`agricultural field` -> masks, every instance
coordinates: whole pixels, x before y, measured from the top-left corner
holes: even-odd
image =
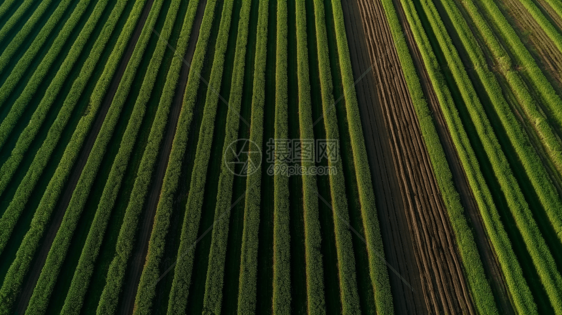
[[[562,2],[553,0],[0,0],[0,314],[553,314],[562,314]]]

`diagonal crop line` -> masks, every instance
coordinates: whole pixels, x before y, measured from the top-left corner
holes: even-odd
[[[330,203],[318,193],[317,189],[314,193],[318,196],[320,200],[324,202],[337,217],[340,220],[345,223],[350,230],[366,245],[369,246],[364,238],[356,229],[352,227],[350,223],[343,219],[341,217],[336,211],[334,211]],[[381,260],[382,260],[389,269],[398,276],[401,280],[411,291],[415,293],[415,291],[407,280],[392,266],[388,262],[379,252],[372,248],[371,247],[372,252]]]
[[[227,100],[212,86],[209,83],[201,74],[202,73],[195,73],[198,77],[211,91],[215,93],[224,104],[226,104],[229,109],[230,110],[234,111],[241,121],[245,123],[248,127],[250,127],[250,123],[240,115],[240,113],[231,108],[231,107]],[[153,28],[153,33],[157,35],[159,39],[167,43],[168,48],[172,50],[174,53],[174,55],[176,55],[176,51],[174,47],[165,39],[161,37],[159,33],[154,29]],[[190,69],[191,69],[191,65],[183,56],[179,56],[177,57],[181,57],[185,65]]]

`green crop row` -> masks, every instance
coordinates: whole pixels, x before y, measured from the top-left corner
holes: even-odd
[[[532,146],[527,135],[510,108],[503,96],[501,88],[494,75],[487,66],[483,52],[476,43],[476,40],[455,4],[448,0],[441,0],[451,18],[455,28],[475,65],[476,72],[486,88],[495,110],[501,122],[509,137],[510,142],[516,151],[523,166],[551,222],[559,236],[562,237],[562,216],[558,210],[562,208],[562,202],[553,184],[549,178],[547,172],[538,155]],[[550,131],[544,118],[537,109],[533,108],[534,115],[530,116],[532,121],[545,127]],[[522,86],[513,84],[512,88],[522,94]],[[515,79],[515,82],[522,82],[517,78],[510,77],[507,79]],[[550,133],[553,140],[557,143],[552,133]],[[532,98],[528,93],[526,98]]]
[[[274,174],[274,239],[273,244],[274,248],[273,281],[273,314],[289,314],[291,310],[291,267],[290,256],[291,248],[290,239],[289,178],[282,174]],[[275,128],[274,135],[275,139],[289,139],[288,122],[288,52],[287,48],[288,42],[288,17],[287,0],[278,0],[277,5],[276,80],[275,109]],[[275,167],[287,166],[287,162],[275,155]],[[276,152],[281,148],[275,147]]]
[[[356,169],[357,184],[361,206],[361,212],[369,260],[371,282],[374,288],[376,309],[378,314],[393,314],[393,302],[387,268],[385,262],[384,249],[376,210],[375,200],[370,171],[361,123],[360,114],[358,106],[345,26],[342,8],[340,1],[332,0],[336,37],[346,105],[346,109],[354,161]],[[386,9],[388,19],[392,28],[396,28],[400,31],[400,24],[396,17],[394,6]],[[439,139],[435,136],[435,130],[432,122],[429,127],[433,131],[431,140]],[[425,103],[413,102],[423,107]],[[398,51],[405,47],[397,47]]]
[[[35,93],[40,86],[45,83],[45,78],[51,67],[57,58],[63,47],[92,0],[81,0],[57,36],[49,50],[27,83],[20,96],[12,106],[9,112],[0,125],[0,149],[2,148],[19,119],[33,98]],[[95,8],[100,9],[93,13],[95,16],[87,21],[91,24],[85,25],[88,29],[83,33],[84,37],[78,38],[79,42],[69,51],[67,57],[61,66],[56,76],[51,83],[48,90],[45,94],[48,98],[54,99],[62,88],[64,83],[74,64],[80,55],[82,49],[89,37],[101,15],[104,10],[105,6]],[[0,94],[6,93],[10,94],[19,81],[19,78],[12,77],[13,74],[18,73],[24,74],[26,66],[22,66],[24,71],[20,71],[19,62],[4,85],[0,89]],[[40,128],[41,122],[45,117],[52,102],[41,104],[34,113],[31,124],[37,124],[36,128]]]
[[[431,43],[425,32],[412,0],[403,0],[402,4],[415,39],[422,55],[423,60],[433,85],[450,132],[477,203],[491,241],[498,259],[515,307],[520,313],[531,314],[536,314],[537,310],[532,295],[522,272],[521,267],[513,251],[511,243],[501,221],[500,216],[494,202],[490,191],[484,178],[474,151],[471,145],[455,105],[451,92],[448,87],[430,43]],[[391,0],[385,0],[385,6],[390,8]]]
[[[19,60],[6,80],[0,88],[0,109],[4,106],[7,100],[25,73],[30,64],[35,60],[36,56],[51,33],[57,24],[63,17],[66,10],[72,2],[71,0],[62,0],[47,22],[43,26],[27,50]],[[10,43],[0,56],[0,73],[4,71],[5,67],[11,62],[14,55],[19,47],[24,41],[26,36],[30,32],[41,17],[42,13],[46,10],[52,0],[47,0],[40,5],[23,28]],[[70,34],[72,28],[66,28],[65,32],[61,31],[57,37],[63,37],[64,40],[56,42],[51,46],[54,51],[62,49],[62,46]],[[86,8],[81,0],[80,5],[77,5],[74,12],[78,12],[78,18],[69,18],[68,22],[75,25]],[[54,58],[51,51],[45,55],[45,58]],[[25,95],[25,91],[21,94]]]
[[[240,119],[239,114],[242,100],[246,51],[248,39],[251,5],[251,1],[244,1],[241,9],[239,22],[233,73],[229,98],[229,109],[226,123],[224,144],[225,152],[219,180],[217,200],[215,210],[215,223],[212,232],[212,240],[209,257],[205,287],[204,304],[203,309],[213,314],[221,314],[224,277],[224,271],[228,239],[229,222],[230,216],[234,175],[226,164],[234,160],[233,154],[227,154],[228,146],[236,140],[240,125]]]
[[[21,162],[29,147],[36,136],[53,103],[54,103],[68,76],[74,66],[82,51],[104,11],[108,0],[104,0],[96,5],[93,12],[71,48],[65,59],[54,78],[51,82],[40,103],[31,118],[28,124],[21,134],[7,161],[0,167],[0,195],[2,194]],[[11,120],[9,123],[7,118],[0,126],[0,150],[10,134],[18,119]],[[16,102],[12,108],[26,106],[20,101],[27,102],[31,99],[26,95],[22,95]],[[66,107],[63,107],[61,114],[65,114]]]
[[[205,187],[209,162],[211,158],[211,152],[213,141],[213,135],[216,116],[223,73],[226,49],[228,45],[234,0],[227,0],[224,5],[220,22],[218,36],[216,40],[214,58],[206,96],[204,110],[200,130],[186,207],[178,251],[178,256],[175,267],[173,280],[168,302],[168,313],[177,314],[185,312],[187,304],[195,254],[196,242],[198,236],[201,214],[205,192]],[[149,288],[154,289],[154,285]],[[225,211],[229,208],[220,210]]]
[[[155,285],[159,276],[159,268],[161,259],[164,253],[165,240],[169,225],[170,217],[173,207],[173,200],[179,184],[179,178],[181,174],[181,166],[186,148],[189,126],[191,122],[193,110],[200,81],[200,73],[202,68],[211,31],[216,2],[214,0],[207,3],[193,61],[191,66],[182,108],[177,126],[167,167],[152,230],[145,264],[142,272],[135,302],[134,314],[143,313],[150,310],[155,291]],[[116,297],[112,296],[119,293],[122,282],[112,281],[106,284],[98,310],[99,313],[107,313],[108,308],[113,314],[116,304]],[[115,269],[122,268],[113,264],[121,259],[116,256],[110,267],[110,273]],[[143,297],[142,301],[138,301],[139,296]]]
[[[464,1],[463,4],[476,27],[500,66],[501,72],[505,77],[507,81],[522,107],[538,134],[556,168],[562,174],[562,148],[546,118],[539,109],[537,102],[533,97],[518,72],[513,69],[513,62],[494,34],[490,26],[479,12],[473,1]],[[479,59],[472,61],[479,67],[488,67],[484,58],[480,53]]]
[[[100,314],[111,314],[115,313],[127,266],[128,261],[132,252],[139,219],[148,191],[161,144],[166,128],[171,105],[175,94],[181,68],[184,61],[183,57],[187,48],[198,4],[198,1],[191,1],[188,6],[171,66],[168,72],[164,89],[160,98],[158,108],[140,164],[119,234],[116,246],[116,254],[109,267],[105,285],[97,311]],[[71,295],[67,296],[67,304],[81,303],[87,291],[82,286],[82,280],[89,281],[92,274],[95,257],[85,256],[83,251],[71,288]],[[98,249],[103,238],[95,232],[91,235],[92,241]]]
[[[562,308],[562,278],[559,273],[551,253],[540,231],[512,173],[505,157],[495,136],[491,125],[487,118],[482,105],[475,96],[476,92],[467,77],[465,71],[463,77],[457,77],[458,83],[464,82],[461,91],[469,108],[469,112],[482,139],[495,173],[506,196],[511,211],[542,282],[553,306],[556,309]],[[544,206],[547,214],[556,231],[560,235],[561,221],[559,217],[560,201],[555,189],[548,179],[547,175],[524,133],[518,125],[516,120],[502,96],[500,87],[492,73],[486,71],[485,66],[476,67],[476,72],[482,81],[511,142],[530,178],[535,190]],[[424,8],[442,46],[453,47],[448,35],[440,33],[437,29],[444,29],[444,25],[438,16],[437,10],[431,2],[422,1]],[[472,59],[482,58],[482,52],[475,51],[474,37],[471,42],[461,34],[461,38]],[[460,65],[460,60],[454,49],[444,50],[450,64],[455,63]],[[458,25],[461,20],[453,15],[451,19],[457,28],[466,31],[469,25]],[[458,66],[454,70],[463,69]],[[489,142],[482,138],[490,138]],[[458,74],[453,70],[453,75]],[[472,102],[468,101],[471,96]]]
[[[454,185],[450,168],[436,130],[434,119],[425,99],[416,69],[403,33],[402,27],[393,4],[391,0],[386,0],[382,2],[391,30],[403,72],[418,119],[423,138],[427,148],[438,184],[448,211],[450,220],[454,229],[463,264],[475,303],[480,314],[498,314],[497,309],[492,292],[485,276],[483,265],[470,228],[467,223],[459,196]],[[440,102],[448,102],[449,100],[442,96],[445,92],[440,91]]]
[[[324,286],[324,274],[321,250],[321,239],[316,176],[302,176],[303,188],[303,197],[304,219],[307,298],[308,313],[313,314],[322,314],[326,312]],[[299,126],[301,139],[314,139],[309,72],[306,21],[306,9],[305,0],[296,0],[297,58],[298,91],[299,109]],[[305,159],[301,161],[303,167],[307,167],[314,166],[314,163]]]
[[[551,22],[543,13],[532,0],[518,0],[526,9],[535,20],[540,26],[543,31],[544,31],[561,53],[562,53],[562,36],[560,33]]]
[[[510,48],[524,67],[525,72],[533,83],[535,89],[543,99],[552,117],[549,115],[548,117],[554,119],[558,128],[562,127],[562,99],[556,93],[552,85],[544,75],[533,58],[530,53],[525,47],[518,35],[501,12],[494,1],[479,1],[481,7],[483,7],[491,18],[500,32],[501,38]]]
[[[0,6],[0,19],[3,17],[10,8],[16,1],[17,0],[5,0]],[[21,6],[25,3],[23,3],[19,5]],[[14,15],[16,15],[15,12]],[[5,23],[4,25],[6,25]],[[19,7],[18,8],[19,10]]]
[[[340,286],[343,314],[354,314],[360,312],[359,297],[357,290],[355,263],[351,234],[348,226],[349,216],[342,163],[340,157],[335,161],[328,159],[328,165],[336,169],[338,173],[329,175],[335,234]],[[333,86],[331,74],[327,34],[325,23],[325,12],[322,0],[314,0],[314,4],[317,46],[322,98],[323,116],[327,139],[339,141],[338,122],[334,108],[335,102],[333,96]],[[327,146],[328,156],[340,156],[339,148]]]
[[[243,233],[242,238],[238,298],[238,314],[255,314],[257,295],[257,283],[259,230],[261,197],[261,170],[253,170],[253,173],[249,173],[246,182],[246,186]],[[257,150],[261,150],[263,142],[263,121],[265,101],[265,72],[267,60],[268,0],[259,0],[257,31],[253,79],[250,134],[249,145],[257,146]],[[248,156],[248,164],[260,165],[261,154],[256,152],[253,146]]]
[[[73,13],[69,20],[55,41],[45,60],[40,65],[37,72],[34,73],[28,84],[22,93],[22,96],[12,107],[8,115],[2,122],[0,126],[0,149],[10,132],[23,112],[27,104],[33,96],[34,91],[38,88],[52,63],[58,54],[67,37],[61,34],[69,34],[76,24],[91,0],[81,0],[80,4]],[[12,213],[8,214],[8,209],[0,220],[0,253],[2,252],[9,238],[21,212]],[[14,159],[7,160],[10,164],[3,165],[0,172],[3,175],[0,186],[0,194],[4,191],[8,183],[16,169],[19,162],[12,164],[18,157],[16,155]],[[25,152],[13,152],[17,154],[24,154]],[[56,47],[59,51],[51,51]],[[31,129],[38,126],[32,126],[28,128]],[[29,143],[34,139],[29,139]],[[26,144],[22,142],[22,147]],[[60,85],[62,82],[56,82]],[[21,161],[23,156],[19,157]],[[79,56],[71,56],[76,58]],[[1,89],[7,85],[3,85]],[[32,119],[31,123],[35,123]]]
[[[555,11],[559,18],[562,18],[562,2],[561,2],[557,0],[543,0]]]
[[[88,176],[88,174],[96,174],[98,171],[117,122],[119,115],[110,116],[116,120],[105,120],[98,137],[79,181],[75,189],[64,217],[33,293],[28,308],[33,314],[44,313],[70,244],[93,183],[95,176]],[[146,105],[151,95],[158,72],[166,49],[166,45],[176,19],[180,1],[174,0],[169,8],[161,34],[163,40],[158,42],[149,64],[125,132],[98,205],[95,218],[99,216],[109,217],[120,187],[142,122],[146,111]],[[118,89],[116,96],[112,105],[112,109],[122,107],[126,99],[131,86],[132,80],[124,80],[125,85],[123,89]],[[95,220],[89,229],[95,233],[107,226],[107,219],[103,221]],[[136,68],[144,53],[140,50],[138,55],[135,51],[129,64]],[[158,2],[152,10],[156,17],[159,13]],[[130,79],[135,75],[133,68],[128,68],[126,74],[131,73]],[[143,47],[147,42],[143,37],[139,43]]]
[[[506,197],[508,205],[539,275],[552,304],[555,309],[562,309],[562,278],[559,273],[551,253],[534,219],[530,208],[525,199],[496,137],[482,105],[479,100],[449,36],[444,32],[445,28],[433,3],[426,0],[422,0],[422,4],[438,40],[440,44],[467,106],[468,111],[474,123],[499,183]],[[494,93],[500,93],[501,89],[494,86],[492,82],[485,84],[488,96],[495,98]],[[511,132],[507,131],[510,139],[523,133]],[[552,208],[546,208],[547,213],[555,210]],[[494,105],[499,101],[494,99]],[[480,70],[476,69],[479,74]]]
[[[16,11],[10,16],[8,21],[1,27],[0,32],[0,43],[3,42],[7,34],[11,31],[14,26],[16,26],[22,16],[26,13],[28,8],[36,1],[34,0],[26,0],[20,4]],[[0,7],[0,19],[4,15],[9,8],[16,0],[12,0],[10,1],[5,1]],[[33,20],[33,22],[37,22],[37,20]]]
[[[29,268],[35,252],[39,245],[48,223],[53,209],[77,158],[86,137],[101,105],[103,98],[109,87],[111,80],[124,53],[142,10],[144,2],[140,1],[135,4],[134,9],[122,31],[110,57],[90,99],[90,110],[83,115],[76,128],[53,177],[50,182],[38,208],[35,212],[30,229],[25,236],[13,262],[8,271],[0,291],[0,303],[3,307],[4,312],[0,312],[0,314],[8,313],[14,303],[23,283],[26,272]],[[6,230],[5,226],[4,217],[10,218],[10,234],[16,220],[13,216],[19,216],[25,205],[37,181],[40,174],[34,173],[31,168],[16,193],[16,197],[10,203],[0,223],[2,233]],[[6,244],[7,237],[2,234],[1,250]],[[38,153],[33,163],[44,159]]]

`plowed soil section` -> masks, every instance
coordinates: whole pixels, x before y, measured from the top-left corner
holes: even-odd
[[[390,266],[389,271],[396,313],[456,313],[471,314],[475,313],[446,209],[441,198],[421,134],[411,99],[409,95],[382,5],[377,1],[362,0],[357,2],[346,0],[343,4],[355,77],[365,76],[356,87],[375,190],[377,210],[380,220],[387,261]]]

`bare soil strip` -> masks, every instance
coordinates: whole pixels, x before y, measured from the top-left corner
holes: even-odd
[[[421,84],[429,106],[434,116],[436,129],[440,139],[450,168],[453,176],[453,180],[461,198],[461,202],[464,208],[474,233],[475,239],[485,271],[497,301],[499,310],[501,314],[515,314],[511,305],[503,276],[491,244],[488,239],[482,219],[477,205],[471,190],[465,173],[446,125],[438,100],[426,69],[420,52],[417,46],[403,9],[400,5],[395,5],[397,10],[412,57],[417,69]]]
[[[29,272],[23,289],[19,296],[15,313],[20,314],[24,313],[32,294],[46,259],[54,239],[60,226],[66,210],[83,169],[86,163],[117,90],[140,35],[146,21],[154,0],[149,0],[146,4],[129,44],[102,104],[98,115],[76,162],[63,194],[60,198],[57,206],[54,210],[54,215],[43,242]]]
[[[475,313],[469,290],[465,280],[454,234],[448,218],[447,211],[440,196],[416,117],[414,108],[410,98],[383,9],[379,2],[359,1],[359,3],[345,2],[344,11],[347,17],[346,22],[355,36],[350,37],[351,53],[356,75],[360,75],[372,64],[372,75],[364,85],[360,83],[357,88],[371,166],[375,183],[375,194],[377,198],[377,210],[382,222],[381,227],[389,264],[410,284],[411,290],[396,273],[390,272],[392,289],[397,313]],[[361,21],[365,36],[361,36],[361,25],[351,25],[352,21]],[[360,51],[369,52],[370,62]]]
[[[148,248],[149,238],[151,231],[163,181],[170,154],[179,116],[181,110],[185,88],[188,78],[191,63],[195,50],[203,17],[204,11],[207,1],[203,0],[199,2],[191,36],[190,37],[186,53],[180,74],[179,83],[176,89],[176,94],[170,112],[170,116],[166,133],[163,143],[153,179],[153,183],[146,204],[147,209],[145,210],[136,248],[133,254],[133,259],[130,268],[130,273],[124,286],[125,290],[121,305],[121,314],[131,314],[133,310],[134,301],[140,279],[142,269],[142,265],[145,260]]]

